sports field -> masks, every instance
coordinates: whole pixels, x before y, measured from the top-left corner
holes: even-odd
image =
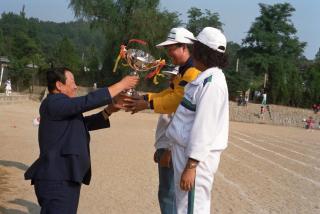
[[[223,154],[218,172],[215,179],[212,204],[212,213],[223,214],[233,213],[238,214],[259,213],[320,214],[320,130],[310,131],[300,128],[287,127],[231,122],[230,127],[229,147]],[[91,152],[93,175],[90,186],[83,185],[81,195],[78,213],[83,214],[100,214],[104,213],[119,214],[155,214],[160,213],[157,200],[157,168],[153,161],[153,148],[155,128],[158,115],[147,113],[140,113],[133,115],[124,112],[120,112],[111,116],[111,128],[97,131],[91,133]],[[23,104],[0,105],[0,213],[9,214],[39,213],[39,208],[37,204],[33,189],[29,182],[23,180],[23,174],[26,169],[36,158],[38,154],[37,135],[37,127],[32,126],[32,121],[38,114],[39,102],[28,101]]]

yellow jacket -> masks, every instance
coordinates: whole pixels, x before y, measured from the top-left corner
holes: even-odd
[[[175,77],[172,81],[171,87],[162,91],[158,93],[148,93],[148,100],[156,113],[166,114],[170,114],[174,112],[175,112],[183,97],[184,93],[184,86],[188,83],[194,80],[199,74],[201,72],[194,67],[189,67],[184,73],[183,75],[179,74]]]

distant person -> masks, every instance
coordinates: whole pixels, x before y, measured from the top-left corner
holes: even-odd
[[[112,104],[112,98],[124,90],[134,87],[138,83],[138,78],[134,76],[129,76],[125,77],[119,82],[107,88],[102,88],[92,92],[85,96],[76,97],[77,86],[75,82],[74,77],[70,69],[66,68],[55,68],[47,71],[47,83],[49,94],[42,102],[39,110],[40,114],[40,121],[38,133],[40,152],[39,158],[33,163],[25,173],[25,179],[30,180],[34,187],[38,202],[41,207],[41,213],[74,214],[77,212],[81,185],[83,183],[87,185],[90,183],[91,175],[90,153],[89,144],[90,138],[89,131],[110,127],[110,123],[109,118],[112,113],[118,111],[119,107],[115,104]],[[89,116],[83,116],[83,113],[106,105],[109,105],[100,112]]]
[[[266,110],[268,111],[269,117],[272,121],[272,116],[270,106],[268,105],[266,105]]]
[[[97,85],[96,81],[93,85],[93,90],[96,90],[97,89]]]
[[[257,90],[255,90],[253,96],[253,100],[255,103],[259,100],[261,96],[261,92]]]
[[[247,106],[249,101],[249,96],[247,94],[244,99],[244,105]]]
[[[217,171],[222,151],[226,148],[228,143],[229,121],[229,101],[228,90],[225,76],[222,70],[227,64],[227,57],[225,53],[227,42],[225,37],[221,31],[215,28],[207,27],[201,31],[197,37],[197,41],[194,42],[192,55],[195,65],[201,72],[199,76],[193,81],[186,85],[184,96],[167,130],[166,135],[173,141],[172,154],[174,170],[177,207],[177,213],[182,214],[193,213],[206,214],[210,214],[211,198],[214,176]]]
[[[313,110],[316,115],[318,112],[318,105],[317,104],[313,104],[312,107]]]
[[[314,129],[314,124],[315,122],[312,116],[310,116],[306,121],[306,129]]]
[[[5,83],[5,92],[6,96],[10,96],[12,91],[11,82],[11,81],[9,78]]]
[[[243,99],[242,92],[239,96],[237,101],[238,105],[239,106],[243,105]]]
[[[266,105],[267,103],[267,93],[264,91],[263,90],[262,97],[262,101],[261,105]]]
[[[260,118],[263,119],[264,119],[265,106],[264,108],[263,104],[260,108]]]
[[[269,112],[270,114],[269,108],[267,105],[266,107],[267,103],[267,94],[265,90],[265,88],[262,92],[262,100],[260,110],[260,118],[263,119],[264,119],[264,112],[268,110]],[[268,107],[268,109],[266,108]]]

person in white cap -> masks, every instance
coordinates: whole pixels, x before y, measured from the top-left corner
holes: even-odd
[[[171,144],[165,134],[167,128],[171,120],[173,114],[176,110],[183,97],[185,85],[193,80],[199,75],[200,71],[194,67],[190,52],[188,46],[194,42],[191,40],[195,38],[192,33],[184,28],[179,27],[177,28],[172,28],[169,33],[166,41],[165,41],[155,46],[160,47],[164,47],[175,65],[179,66],[178,71],[171,80],[170,87],[158,93],[147,93],[143,100],[142,98],[135,100],[127,100],[129,104],[125,106],[134,113],[146,109],[151,109],[155,112],[161,114],[159,118],[155,137],[156,139],[155,146],[156,150],[154,157],[155,162],[158,163],[159,177],[159,181],[158,198],[161,211],[162,214],[175,214],[176,212],[174,182],[173,170],[171,158]]]
[[[211,202],[211,192],[215,174],[218,168],[221,152],[227,147],[229,123],[229,117],[228,90],[225,76],[221,69],[225,68],[227,64],[227,57],[225,53],[227,43],[226,38],[220,30],[212,27],[205,27],[199,34],[193,46],[193,58],[195,66],[202,72],[197,78],[186,86],[184,97],[177,110],[166,132],[167,137],[173,141],[172,154],[175,182],[177,213],[182,214],[190,213],[209,214]]]

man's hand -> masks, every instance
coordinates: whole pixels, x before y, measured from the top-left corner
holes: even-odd
[[[128,76],[130,75],[126,76],[119,82],[121,85],[123,89],[123,90],[127,90],[135,87],[137,84],[139,80],[139,77],[137,76]]]
[[[158,163],[158,159],[157,150],[154,152],[153,159],[155,163]]]
[[[124,107],[125,107],[127,112],[131,111],[132,114],[136,113],[142,110],[148,109],[149,107],[149,102],[142,99],[135,99],[129,98],[125,98],[124,101]]]
[[[194,185],[196,174],[196,168],[191,169],[185,168],[181,176],[180,185],[181,190],[187,191],[191,191]]]
[[[121,109],[126,110],[125,105],[125,101],[123,100],[129,98],[127,97],[129,96],[124,93],[120,93],[120,94],[113,98],[113,104],[117,107]]]
[[[193,188],[195,180],[196,174],[196,168],[198,164],[198,161],[194,159],[189,158],[186,165],[184,170],[181,176],[180,184],[180,188],[185,191],[189,191]]]
[[[166,150],[162,155],[159,162],[160,166],[161,167],[165,167],[170,168],[171,166],[171,152],[170,150]]]
[[[123,91],[126,90],[130,89],[137,85],[139,78],[136,76],[125,76],[122,80],[108,87],[108,91],[109,91],[111,97],[113,98]]]

